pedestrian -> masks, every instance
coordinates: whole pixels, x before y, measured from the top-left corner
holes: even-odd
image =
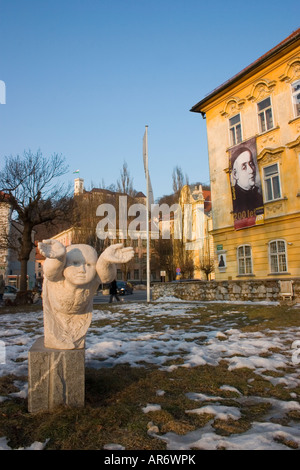
[[[0,276],[0,303],[4,302],[3,301],[3,297],[5,290],[5,284],[2,273]]]
[[[113,280],[110,287],[110,298],[109,302],[110,304],[113,300],[113,297],[115,297],[117,301],[121,301],[120,300],[117,294],[117,285],[116,280]]]

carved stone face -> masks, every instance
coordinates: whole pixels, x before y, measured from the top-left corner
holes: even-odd
[[[72,245],[67,248],[66,266],[63,273],[66,280],[70,283],[77,286],[89,284],[94,278],[96,274],[96,270],[97,254],[95,250],[91,247],[87,245],[79,244],[81,245]]]

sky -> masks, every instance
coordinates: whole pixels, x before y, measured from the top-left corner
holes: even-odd
[[[172,192],[172,172],[178,165],[191,183],[209,183],[209,172],[205,121],[200,114],[190,112],[191,108],[207,94],[283,40],[299,27],[299,3],[295,0],[254,1],[250,3],[238,1],[165,0],[0,0],[0,79],[6,84],[6,103],[0,106],[0,169],[8,155],[23,155],[24,151],[42,152],[45,157],[57,153],[65,157],[69,170],[63,181],[73,183],[76,169],[84,180],[86,189],[117,183],[124,161],[128,165],[134,188],[145,193],[146,189],[142,152],[145,126],[148,125],[148,143],[149,169],[155,199]]]

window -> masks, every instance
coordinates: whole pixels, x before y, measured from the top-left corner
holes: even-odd
[[[264,132],[274,127],[273,122],[273,117],[271,103],[271,98],[269,97],[258,103],[258,116],[259,120],[260,132]]]
[[[287,272],[287,263],[286,244],[284,240],[274,240],[269,243],[270,266],[271,272],[272,273],[276,273]]]
[[[238,254],[238,273],[239,275],[243,275],[252,274],[252,259],[251,246],[249,245],[243,245],[238,247],[237,256]]]
[[[139,269],[134,269],[134,279],[137,280],[139,279]]]
[[[295,117],[300,116],[300,79],[292,84],[292,98],[294,110]]]
[[[237,115],[229,119],[229,128],[231,143],[231,145],[235,145],[241,142],[242,140],[242,132],[241,125],[240,114]]]
[[[122,271],[119,269],[117,269],[117,280],[122,280]]]
[[[276,163],[263,169],[264,173],[265,196],[265,201],[270,201],[275,200],[281,198],[281,193],[279,173],[278,164]]]

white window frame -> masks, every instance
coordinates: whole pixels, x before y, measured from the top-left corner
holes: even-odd
[[[279,167],[279,162],[275,162],[262,168],[263,172],[264,190],[264,198],[265,202],[270,202],[282,199],[282,190],[280,174]],[[275,198],[274,196],[274,192],[273,179],[275,179],[275,177],[278,177],[279,189],[280,194],[279,196]],[[267,176],[265,174],[265,170],[270,167],[276,165],[277,165],[277,173],[273,175]],[[271,198],[268,197],[267,182],[267,181],[271,180],[271,184],[272,196]]]
[[[259,132],[262,134],[271,130],[274,129],[275,125],[274,124],[274,117],[272,100],[271,96],[267,96],[266,98],[257,102],[257,116],[258,120]],[[272,121],[272,127],[268,128],[267,127],[267,122],[266,111],[268,110],[271,109]],[[268,99],[270,99],[270,105],[266,108],[260,111],[259,110],[258,108],[260,103]],[[266,127],[264,131],[262,128],[260,116],[262,113],[264,116],[265,127]]]
[[[286,241],[282,239],[276,239],[269,241],[268,250],[269,248],[269,262],[270,270],[271,274],[276,274],[287,273],[288,271],[288,267],[287,246]],[[276,245],[276,251],[272,252],[271,251],[271,245],[275,243]],[[281,247],[284,246],[284,251],[278,249],[279,247],[279,242],[281,245]],[[279,269],[283,267],[284,265],[285,269]],[[274,264],[275,261],[275,265]]]
[[[242,127],[241,114],[239,113],[233,116],[228,119],[229,131],[229,133],[230,145],[233,146],[237,145],[243,141]],[[230,120],[238,116],[239,116],[239,123],[231,125],[230,124]],[[240,141],[238,141],[237,136],[237,128],[238,124],[240,127],[240,134],[241,138]],[[231,130],[233,130],[234,136],[234,138],[232,134]]]
[[[252,251],[252,249],[251,245],[247,244],[242,244],[244,245],[239,245],[237,248],[237,253],[238,271],[238,275],[242,276],[243,275],[252,275],[253,273]],[[250,250],[250,254],[246,254],[246,252],[245,248],[249,248]],[[240,250],[242,247],[243,251],[242,255],[240,255]],[[249,261],[250,259],[250,263],[247,263],[247,259]],[[240,268],[243,267],[243,269]]]
[[[293,110],[293,114],[295,118],[300,117],[300,104],[299,107],[299,111],[297,111],[296,104],[294,101],[294,99],[295,95],[300,94],[300,89],[297,91],[293,91],[293,86],[299,83],[299,87],[300,85],[300,79],[298,80],[297,80],[292,83],[291,84],[292,102]]]

